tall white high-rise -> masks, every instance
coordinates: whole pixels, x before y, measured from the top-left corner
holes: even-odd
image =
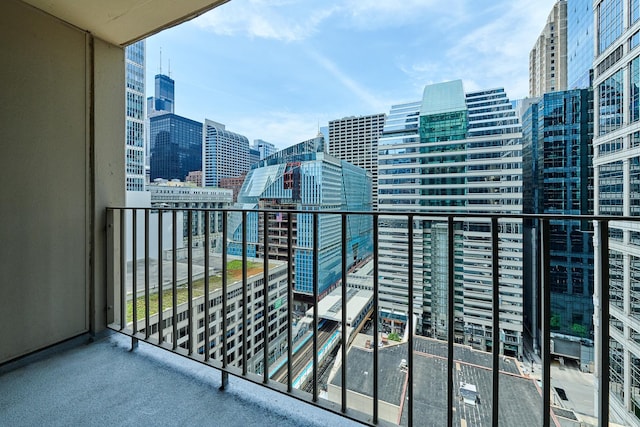
[[[248,171],[250,167],[249,148],[249,141],[245,136],[226,130],[225,125],[205,118],[203,133],[202,180],[204,186],[211,187],[209,186],[218,187],[220,183],[220,178],[228,178],[237,177]]]
[[[126,191],[145,191],[145,132],[144,128],[145,118],[144,104],[145,96],[145,41],[139,41],[125,48],[125,72],[126,88],[125,92],[126,108],[125,158],[126,176]]]
[[[544,28],[530,52],[529,69],[529,97],[539,97],[549,92],[566,90],[567,86],[567,0],[558,0],[554,5],[549,15]]]
[[[329,154],[371,172],[372,176],[373,210],[377,210],[378,174],[378,140],[383,130],[385,119],[385,113],[356,117],[348,117],[330,121],[328,130],[329,138]]]
[[[640,216],[640,0],[600,0],[593,3],[595,30],[595,59],[593,64],[594,112],[593,164],[594,168],[594,210],[596,214],[619,216]],[[608,265],[610,280],[608,285],[610,317],[610,367],[609,372],[596,372],[596,376],[608,375],[610,382],[610,404],[612,419],[625,425],[640,426],[640,396],[638,392],[640,381],[640,231],[637,223],[618,221],[609,224],[609,256]],[[600,268],[595,262],[594,303],[596,309],[600,304]],[[595,343],[600,341],[598,310],[595,309]],[[600,239],[596,238],[594,242],[595,260],[600,258]],[[603,350],[596,346],[596,361]],[[596,224],[595,233],[598,237],[600,231]]]
[[[392,106],[379,142],[379,211],[407,211],[421,214],[434,213],[522,213],[522,133],[519,119],[503,89],[495,89],[465,93],[460,80],[425,87],[422,101]],[[380,253],[379,265],[381,318],[391,326],[407,321],[407,315],[412,314],[418,319],[417,328],[420,334],[437,337],[446,336],[447,247],[447,230],[440,221],[425,217],[415,217],[413,224],[413,279],[414,296],[412,310],[408,311],[408,231],[406,218],[395,216],[381,216],[379,237]],[[454,237],[456,274],[455,338],[482,350],[490,350],[492,343],[492,262],[489,220],[480,218],[457,224]],[[523,355],[523,295],[522,222],[518,220],[501,220],[500,225],[500,350],[506,354]]]

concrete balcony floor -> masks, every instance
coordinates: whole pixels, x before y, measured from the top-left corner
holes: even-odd
[[[130,339],[118,334],[113,334],[88,344],[76,345],[64,350],[47,351],[44,355],[36,355],[27,363],[16,363],[8,368],[0,366],[0,425],[5,426],[197,426],[346,426],[355,426],[360,424],[244,380],[230,376],[227,391],[220,391],[220,371],[141,342],[138,349],[129,352]]]

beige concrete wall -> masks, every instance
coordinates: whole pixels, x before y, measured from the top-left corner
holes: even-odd
[[[0,363],[88,331],[100,329],[105,310],[104,259],[104,205],[124,202],[124,61],[122,48],[97,41],[93,43],[90,35],[15,0],[4,0],[0,8],[0,56],[2,60],[0,79],[3,96],[0,106],[0,322]],[[92,87],[100,98],[94,105]]]
[[[125,175],[124,152],[125,130],[125,77],[124,52],[123,48],[95,39],[93,44],[95,77],[94,82],[95,99],[94,106],[94,130],[93,161],[95,177],[93,181],[93,202],[95,207],[93,229],[95,240],[94,250],[95,268],[93,272],[93,287],[91,291],[91,305],[90,322],[91,330],[95,332],[105,329],[107,312],[106,289],[106,242],[105,237],[106,207],[121,207],[125,205]]]

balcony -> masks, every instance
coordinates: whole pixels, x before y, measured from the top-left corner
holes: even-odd
[[[457,425],[474,420],[485,424],[520,425],[561,425],[562,417],[578,417],[561,401],[564,388],[551,381],[552,368],[561,379],[558,355],[553,349],[551,314],[551,291],[549,285],[549,225],[557,216],[529,215],[378,213],[289,211],[276,231],[287,242],[286,250],[293,261],[299,248],[294,242],[293,224],[299,223],[298,215],[311,215],[311,230],[296,229],[297,236],[308,232],[306,240],[313,250],[314,295],[306,296],[306,314],[300,312],[295,287],[295,262],[248,257],[252,244],[269,253],[269,222],[278,211],[204,210],[195,209],[109,208],[107,214],[109,328],[130,338],[133,349],[141,342],[197,362],[221,374],[222,385],[231,378],[314,405],[351,420],[370,425],[421,425],[426,420],[434,425]],[[378,255],[385,236],[378,224],[393,217],[396,225],[403,220],[409,237],[405,250],[411,253],[430,231],[441,234],[446,224],[448,272],[444,284],[430,290],[430,299],[445,298],[443,320],[436,339],[419,327],[422,303],[414,285],[414,272],[422,261],[409,255],[403,278],[406,296],[404,322],[385,324],[384,294],[377,266],[386,260]],[[499,231],[504,224],[535,220],[541,251],[524,255],[540,259],[541,270],[540,285],[540,359],[524,348],[522,317],[514,315],[500,294],[512,295],[513,280],[502,280],[501,262],[490,261],[514,258],[514,238]],[[322,216],[338,217],[341,253],[348,254],[348,217],[365,216],[371,220],[372,253],[356,264],[370,266],[369,276],[354,278],[347,256],[340,259],[341,273],[334,283],[333,306],[327,310],[319,296],[320,246],[319,223]],[[473,240],[485,242],[486,252],[477,259],[491,270],[488,304],[478,324],[468,323],[464,336],[454,336],[454,330],[462,330],[459,305],[451,304],[458,286],[453,272],[459,270],[455,253],[459,236],[475,225],[484,224]],[[257,214],[261,238],[253,243],[242,237],[238,256],[228,255],[228,239],[222,239],[222,246],[212,251],[213,236],[231,236],[230,224],[245,224],[249,215]],[[351,321],[355,284],[372,292],[371,302],[362,305],[361,325]],[[599,393],[599,402],[599,425],[608,425],[609,393]],[[602,287],[596,319],[609,319],[607,285]],[[607,233],[610,218],[582,216],[565,219],[594,221],[599,232]],[[197,215],[209,233],[198,237],[187,232]],[[608,322],[599,322],[600,348],[608,348]],[[400,341],[390,345],[385,333],[400,325]],[[596,402],[579,404],[585,421]],[[608,372],[608,357],[595,360],[601,372]],[[492,330],[501,330],[500,345],[493,346]],[[601,283],[607,283],[608,266],[600,266]],[[599,390],[608,390],[608,378],[599,376]],[[218,231],[209,218],[223,216]],[[329,345],[334,352],[327,362],[323,352]],[[599,249],[608,252],[607,244],[598,239]],[[239,226],[243,236],[251,235],[244,225]],[[306,321],[306,335],[302,335],[300,325]],[[475,318],[471,309],[463,321]],[[414,315],[406,314],[412,306]]]
[[[58,348],[0,368],[0,424],[8,426],[32,426],[36,425],[59,426],[85,425],[124,426],[144,425],[165,426],[185,425],[216,426],[256,426],[271,425],[296,427],[303,425],[314,426],[327,425],[347,427],[356,423],[241,380],[230,379],[227,390],[220,391],[220,376],[203,365],[141,343],[135,351],[129,351],[130,340],[116,333],[88,343],[87,337],[78,338]]]
[[[101,2],[5,0],[0,7],[0,50],[5,63],[0,72],[3,84],[0,171],[2,210],[0,225],[0,425],[148,424],[261,425],[277,417],[277,423],[347,425],[356,422],[385,425],[388,412],[394,425],[459,424],[477,414],[484,425],[513,425],[514,414],[532,417],[533,424],[551,425],[557,422],[556,403],[552,388],[548,286],[540,293],[543,348],[532,378],[512,371],[518,360],[500,357],[498,345],[492,346],[489,327],[499,320],[497,316],[485,323],[468,325],[476,335],[466,333],[464,316],[447,316],[457,324],[444,329],[446,340],[435,340],[408,333],[398,345],[391,342],[391,331],[402,322],[403,313],[391,310],[379,324],[373,318],[369,343],[339,339],[332,370],[320,372],[318,351],[311,351],[311,376],[333,378],[325,394],[314,380],[307,389],[296,389],[287,357],[277,378],[270,377],[272,355],[281,364],[296,335],[289,317],[296,316],[288,303],[284,311],[283,333],[269,330],[261,347],[252,345],[252,357],[258,354],[251,371],[236,347],[235,358],[219,356],[250,325],[266,318],[249,311],[242,292],[230,298],[222,280],[216,286],[221,306],[242,300],[248,315],[222,312],[208,337],[192,316],[179,317],[178,285],[196,313],[200,304],[188,296],[205,299],[204,276],[211,269],[171,257],[159,286],[150,279],[155,266],[151,255],[130,264],[125,255],[135,240],[126,238],[132,227],[120,227],[119,216],[132,217],[131,211],[110,208],[125,204],[123,143],[125,139],[124,60],[123,46],[223,3],[211,0]],[[636,366],[621,366],[622,352],[616,340],[608,338],[608,267],[626,263],[628,256],[613,254],[596,258],[600,280],[595,314],[600,323],[598,371],[609,372],[610,353],[615,376],[600,376],[597,383],[598,425],[609,424],[609,395],[621,397],[629,412],[638,394],[625,391]],[[407,302],[413,299],[413,258],[401,255],[422,253],[411,239],[399,240],[389,252],[408,277],[395,283],[406,288]],[[629,296],[620,295],[621,326],[627,336],[640,329],[631,315]],[[162,309],[151,310],[153,295],[166,286],[170,287]],[[289,265],[266,262],[260,272],[286,273],[288,282]],[[322,350],[321,340],[337,331],[308,334],[312,349]],[[628,247],[630,230],[626,229],[610,246]],[[617,287],[630,280],[630,268],[625,266],[625,275],[611,276]],[[609,239],[597,239],[601,253],[608,254]],[[455,343],[463,339],[483,349],[467,355],[470,345]],[[513,400],[528,396],[532,406],[513,405]],[[609,218],[593,218],[602,222],[598,235],[605,235]],[[404,315],[408,330],[415,330],[416,318]],[[269,275],[259,298],[269,298]],[[493,264],[491,281],[499,280],[499,265]],[[448,281],[446,300],[452,301],[454,287]],[[236,280],[226,282],[228,292],[238,290]],[[460,384],[459,376],[465,374],[478,379]],[[162,332],[152,329],[155,315],[162,327]],[[500,304],[498,292],[492,294],[493,308]],[[313,309],[309,325],[320,324]],[[207,343],[199,353],[200,332]],[[177,283],[186,270],[186,287]],[[144,235],[144,222],[133,235]],[[117,332],[103,339],[107,327]],[[145,253],[144,238],[136,251]],[[371,283],[374,296],[381,283]],[[259,366],[260,359],[267,360],[267,370]],[[374,298],[373,316],[380,311]],[[145,300],[140,309],[132,301]],[[240,259],[241,270],[250,265]],[[354,353],[339,350],[348,345]],[[319,252],[311,251],[316,264]],[[451,339],[454,330],[463,332]],[[437,407],[429,406],[435,396]]]

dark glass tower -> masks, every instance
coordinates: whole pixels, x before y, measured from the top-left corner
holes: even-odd
[[[150,128],[150,148],[151,152],[150,167],[150,180],[160,178],[169,180],[176,179],[183,181],[189,172],[202,169],[202,136],[203,124],[193,120],[173,114],[168,113],[149,118]]]
[[[537,103],[533,103],[523,115],[524,160],[526,164],[523,170],[533,172],[527,177],[525,191],[525,212],[551,214],[556,216],[567,215],[593,214],[593,169],[592,165],[593,113],[593,92],[588,89],[546,93]],[[580,351],[578,339],[593,339],[593,293],[594,265],[591,224],[586,221],[559,219],[550,221],[551,327],[557,354],[563,354],[562,345],[571,346],[574,342],[575,352]],[[534,334],[539,325],[537,313],[531,312],[527,323]],[[587,355],[581,355],[582,362],[588,363]],[[540,282],[534,278],[533,283]],[[532,238],[535,242],[535,233]]]
[[[155,76],[155,111],[164,111],[174,113],[175,97],[174,90],[176,82],[168,76],[160,74]]]

